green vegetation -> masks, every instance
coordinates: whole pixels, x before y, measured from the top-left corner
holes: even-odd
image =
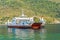
[[[39,18],[35,17],[34,18],[35,23],[37,23],[41,20]]]
[[[9,19],[10,21],[13,17],[18,16],[22,15],[21,14],[21,10],[24,9],[24,13],[29,17],[33,16],[33,15],[41,17],[41,16],[46,17],[50,17],[48,18],[46,18],[48,23],[52,21],[51,20],[52,20],[55,18],[56,20],[56,18],[60,18],[60,3],[58,2],[46,0],[0,0],[0,23],[4,23],[5,22]],[[50,21],[49,19],[51,18],[51,19]],[[60,19],[59,19],[59,20],[60,20]]]

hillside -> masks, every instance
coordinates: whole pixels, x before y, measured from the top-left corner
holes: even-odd
[[[50,21],[54,19],[53,18],[60,18],[60,3],[58,2],[56,3],[55,1],[43,0],[0,0],[0,23],[5,22],[9,19],[10,21],[12,18],[13,17],[22,15],[21,14],[21,10],[24,9],[24,13],[28,16],[30,17],[34,15],[37,16],[41,17],[39,16],[48,17],[50,18],[48,19],[46,20]],[[51,17],[51,20],[48,20],[50,19]]]
[[[48,0],[51,1],[55,2],[60,3],[60,0]]]

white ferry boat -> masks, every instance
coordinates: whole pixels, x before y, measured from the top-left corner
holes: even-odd
[[[40,22],[39,23],[35,23],[33,18],[35,17],[28,17],[22,13],[23,14],[19,17],[14,17],[12,20],[12,22],[9,22],[9,19],[7,23],[8,28],[14,28],[27,29],[41,29],[43,27],[41,26],[45,24],[45,23],[43,19],[44,18],[40,18]]]

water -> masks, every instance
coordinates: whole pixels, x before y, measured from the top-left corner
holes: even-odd
[[[44,29],[39,30],[27,29],[22,29],[10,28],[6,28],[8,27],[3,25],[1,26],[0,27],[0,40],[60,40],[60,24],[52,24],[54,25],[50,24],[48,25],[46,25]]]

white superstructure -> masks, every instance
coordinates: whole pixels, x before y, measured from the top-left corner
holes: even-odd
[[[22,13],[23,14],[19,17],[15,17],[11,20],[13,21],[11,22],[8,21],[8,25],[31,25],[34,21],[33,22],[33,17],[28,17]]]

